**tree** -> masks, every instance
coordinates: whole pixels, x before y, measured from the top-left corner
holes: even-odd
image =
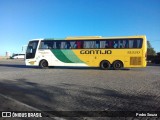
[[[149,41],[147,41],[147,55],[151,55],[155,56],[156,54],[155,49],[154,51],[154,47],[153,49]]]

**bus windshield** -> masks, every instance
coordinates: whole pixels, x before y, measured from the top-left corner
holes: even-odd
[[[34,58],[35,56],[36,51],[38,43],[38,41],[30,41],[27,48],[26,55],[26,59]]]

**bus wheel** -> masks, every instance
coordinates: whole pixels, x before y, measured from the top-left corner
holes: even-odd
[[[110,69],[111,64],[108,62],[110,61],[104,60],[102,62],[101,60],[100,67],[101,69],[105,70]]]
[[[48,68],[48,62],[45,60],[41,60],[39,66],[42,68]]]
[[[122,62],[117,60],[118,61],[114,61],[112,65],[113,65],[113,69],[118,70],[122,69],[123,67],[123,63]]]

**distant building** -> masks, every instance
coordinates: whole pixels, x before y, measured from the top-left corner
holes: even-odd
[[[11,56],[10,52],[7,51],[6,53],[6,57],[9,58]]]

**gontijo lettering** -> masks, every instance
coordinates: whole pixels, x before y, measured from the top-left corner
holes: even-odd
[[[110,50],[103,50],[105,51],[99,50],[82,50],[81,49],[80,54],[112,54],[112,51]]]

